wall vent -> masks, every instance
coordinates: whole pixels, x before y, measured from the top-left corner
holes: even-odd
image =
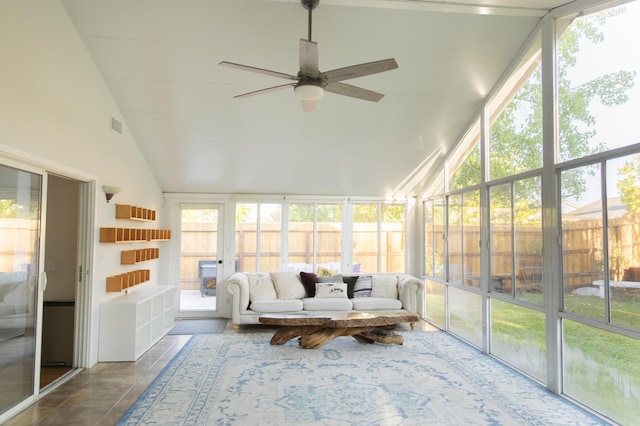
[[[122,134],[122,122],[121,122],[114,117],[112,115],[111,120],[111,129],[116,132],[120,134]]]

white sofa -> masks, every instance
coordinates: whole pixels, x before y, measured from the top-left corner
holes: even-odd
[[[308,294],[314,292],[309,281],[311,274],[301,276],[299,272],[284,271],[268,273],[250,273],[238,272],[233,274],[224,285],[231,302],[231,317],[233,325],[244,324],[259,324],[260,315],[268,313],[298,313],[307,312],[328,313],[337,311],[386,312],[411,312],[423,317],[424,295],[424,281],[407,274],[363,274],[316,278],[323,282],[316,285],[317,294]],[[368,281],[370,294],[366,291]],[[305,278],[306,288],[302,282]]]
[[[27,281],[27,272],[0,272],[0,329],[24,329],[33,325],[34,311],[33,285]]]

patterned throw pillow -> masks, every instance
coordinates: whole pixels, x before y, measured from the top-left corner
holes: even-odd
[[[317,269],[317,275],[326,277],[327,276],[332,276],[337,274],[338,272],[337,270],[333,270],[325,267],[320,267],[320,265]]]
[[[347,298],[347,287],[346,283],[340,282],[325,282],[323,283],[316,283],[316,287],[315,298]]]
[[[372,276],[368,275],[369,276],[359,276],[355,284],[354,291],[354,297],[370,297],[372,290]]]

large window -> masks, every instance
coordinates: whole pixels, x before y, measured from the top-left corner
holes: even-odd
[[[424,201],[425,271],[427,278],[426,318],[539,380],[553,390],[566,395],[620,424],[634,424],[640,416],[640,238],[640,127],[636,124],[640,105],[640,56],[635,53],[640,47],[640,0],[608,8],[603,3],[594,10],[575,10],[571,16],[557,16],[542,27],[556,25],[558,41],[535,37],[504,86],[495,90],[481,112],[480,125],[474,121],[442,171],[436,171]],[[480,188],[477,217],[480,221],[479,270],[468,275],[479,275],[479,293],[465,277],[473,260],[464,253],[470,249],[468,223],[467,193],[459,192],[466,188]],[[550,52],[556,52],[556,66],[542,62]]]

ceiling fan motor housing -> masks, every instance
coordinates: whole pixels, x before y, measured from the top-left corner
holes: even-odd
[[[301,0],[302,5],[305,9],[309,10],[313,10],[318,6],[319,2],[319,0]]]

